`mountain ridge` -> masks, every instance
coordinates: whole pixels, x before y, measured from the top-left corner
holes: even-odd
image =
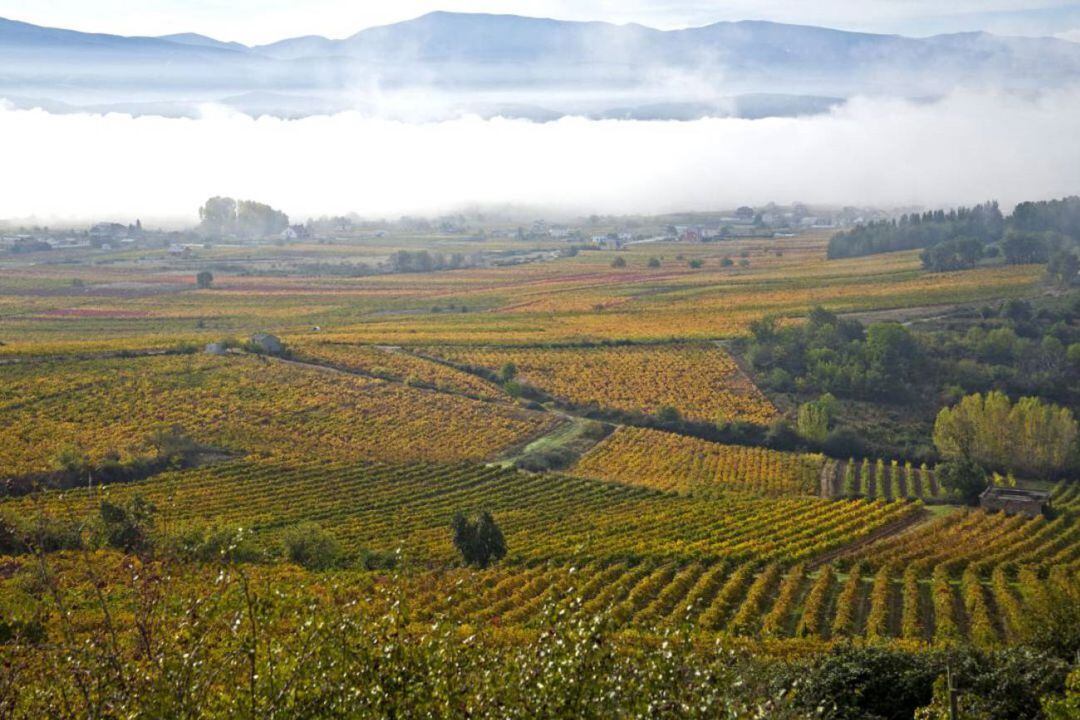
[[[194,33],[178,33],[155,38],[79,32],[0,18],[0,96],[36,97],[80,107],[214,102],[258,92],[312,99],[312,108],[386,106],[388,98],[421,93],[427,101],[448,107],[542,107],[558,114],[603,115],[614,107],[634,117],[636,107],[648,107],[650,119],[663,106],[679,107],[679,119],[688,107],[708,107],[719,99],[755,95],[845,99],[859,95],[938,97],[964,87],[993,87],[1026,92],[1069,86],[1080,82],[1080,44],[1056,38],[1017,38],[986,33],[957,33],[919,38],[754,20],[724,21],[692,28],[661,30],[634,23],[580,22],[506,14],[434,12],[406,21],[368,28],[338,40],[312,34],[251,47]],[[291,100],[277,113],[272,103],[256,103],[258,109],[282,116],[304,115]]]

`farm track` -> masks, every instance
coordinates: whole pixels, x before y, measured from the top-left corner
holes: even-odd
[[[0,366],[30,364],[39,364],[53,362],[73,362],[127,358],[178,355],[191,354],[187,351],[167,348],[112,351],[94,353],[46,355],[42,356],[23,356],[0,358]]]
[[[930,516],[928,512],[924,510],[905,517],[898,521],[878,528],[865,537],[854,541],[843,547],[825,553],[807,563],[808,570],[814,570],[839,558],[843,557],[875,542],[903,533],[928,520]]]

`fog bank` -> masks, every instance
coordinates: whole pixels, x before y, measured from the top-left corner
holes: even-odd
[[[251,198],[282,208],[294,218],[352,212],[374,217],[451,211],[464,206],[508,204],[552,208],[571,213],[643,213],[715,209],[768,202],[939,206],[998,198],[1006,207],[1020,200],[1080,193],[1080,90],[1045,93],[1036,98],[994,93],[960,93],[934,103],[861,98],[822,116],[757,120],[709,119],[687,122],[592,121],[574,117],[542,124],[519,120],[467,118],[423,125],[368,118],[352,112],[294,120],[249,117],[207,105],[200,120],[118,115],[54,115],[38,110],[0,109],[0,218],[35,218],[39,220],[187,218],[194,223],[197,207],[211,194]]]

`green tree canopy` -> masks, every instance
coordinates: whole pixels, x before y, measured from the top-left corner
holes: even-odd
[[[986,472],[980,465],[968,458],[960,458],[951,462],[940,464],[937,469],[937,477],[940,484],[955,495],[962,499],[966,504],[975,505],[980,495],[986,488],[988,484]]]
[[[818,399],[804,403],[798,408],[797,423],[797,429],[800,436],[815,442],[824,442],[827,436],[836,405],[836,400],[831,394],[825,393]]]
[[[137,494],[125,504],[118,504],[104,499],[99,506],[99,525],[102,538],[107,546],[131,553],[143,553],[150,549],[152,542],[151,536],[155,525],[154,517],[157,511],[155,506]]]
[[[333,535],[314,522],[306,522],[292,528],[285,533],[283,540],[285,555],[289,561],[311,570],[325,570],[342,565],[344,555],[341,545]]]
[[[987,466],[1004,468],[1045,476],[1063,470],[1071,459],[1078,435],[1077,423],[1070,410],[1032,397],[1021,398],[1014,405],[1004,393],[993,391],[984,396],[978,393],[964,397],[957,405],[940,411],[935,422],[933,439],[940,452],[947,458],[967,458]]]
[[[484,567],[500,559],[506,555],[507,550],[504,536],[490,512],[484,511],[475,516],[468,517],[462,513],[456,513],[452,521],[453,542],[467,564]]]

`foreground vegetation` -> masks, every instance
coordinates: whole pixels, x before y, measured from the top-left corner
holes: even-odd
[[[784,718],[835,717],[886,718],[928,707],[946,713],[947,699],[939,693],[947,670],[968,717],[1003,718],[1068,717],[1065,689],[1068,663],[1033,636],[1033,647],[988,653],[960,649],[909,651],[841,646],[809,661],[790,655],[751,654],[737,644],[710,640],[678,627],[652,633],[621,632],[611,613],[566,615],[554,607],[534,629],[515,630],[494,624],[473,625],[415,615],[413,599],[393,576],[314,576],[286,567],[254,568],[232,565],[193,567],[139,557],[94,553],[33,558],[6,583],[32,590],[41,600],[21,608],[21,619],[5,621],[6,642],[0,648],[0,707],[9,717],[497,717]]]

